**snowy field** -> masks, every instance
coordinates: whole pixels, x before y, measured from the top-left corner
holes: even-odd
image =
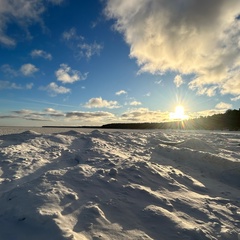
[[[240,240],[240,132],[227,132],[151,130],[140,131],[77,129],[21,128],[11,128],[1,127],[0,133],[0,240],[62,240],[66,239],[77,240],[112,240],[117,239],[126,240],[130,239],[183,240]]]

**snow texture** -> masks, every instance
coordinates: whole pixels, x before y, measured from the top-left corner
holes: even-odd
[[[43,239],[60,240],[83,240],[146,239],[169,240],[173,239],[188,240],[240,240],[240,132],[225,132],[156,130],[130,131],[77,129],[53,129],[35,128],[29,129],[11,128],[0,128],[0,239],[9,240]]]

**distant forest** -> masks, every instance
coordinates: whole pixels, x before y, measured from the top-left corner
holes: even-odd
[[[101,128],[124,129],[180,129],[195,130],[193,129],[200,130],[222,130],[239,131],[240,129],[240,109],[238,110],[228,110],[222,114],[216,114],[211,116],[195,118],[196,119],[191,119],[179,121],[166,122],[156,123],[115,123],[103,125]]]

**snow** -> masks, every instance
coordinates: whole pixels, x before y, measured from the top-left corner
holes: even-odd
[[[190,240],[195,239],[240,240],[240,132],[227,132],[160,130],[146,130],[142,131],[126,130],[61,129],[29,128],[13,128],[1,127],[0,134],[0,239],[8,240],[45,239],[58,240],[65,239],[72,240],[123,239],[149,239],[168,240],[173,239]]]

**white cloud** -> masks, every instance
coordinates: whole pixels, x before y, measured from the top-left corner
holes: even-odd
[[[45,59],[50,60],[52,59],[52,55],[51,54],[46,52],[42,50],[34,49],[36,50],[33,50],[30,54],[31,56],[35,58],[36,57],[41,57]]]
[[[177,88],[181,86],[184,82],[181,76],[182,75],[176,75],[174,79],[174,84],[175,84]]]
[[[236,101],[240,100],[240,94],[239,96],[232,98],[231,97],[231,101]]]
[[[145,108],[137,108],[139,109],[134,109],[122,114],[121,119],[124,121],[143,122],[160,122],[169,120],[169,114],[168,112],[154,111],[150,111],[149,109]]]
[[[128,93],[124,90],[121,90],[115,93],[117,95],[123,95]]]
[[[83,75],[78,71],[77,70],[73,70],[66,64],[61,64],[60,67],[55,73],[56,76],[58,81],[60,81],[65,84],[68,83],[73,83],[77,81],[84,80],[87,78],[87,73],[83,74]]]
[[[128,104],[131,106],[135,106],[142,105],[142,103],[138,101],[133,101]]]
[[[235,95],[239,94],[240,90],[239,84],[233,84],[240,77],[236,77],[240,72],[234,70],[240,68],[240,46],[239,42],[240,38],[240,21],[235,17],[239,15],[240,4],[240,0],[201,0],[186,0],[180,1],[158,0],[107,0],[105,12],[108,17],[116,20],[115,29],[123,34],[126,42],[130,45],[130,57],[136,59],[140,68],[140,72],[161,73],[168,71],[176,71],[182,74],[195,74],[196,77],[191,81],[189,85],[191,89],[208,88],[209,84],[217,86],[223,95],[229,93]],[[233,85],[237,88],[231,88]]]
[[[117,108],[121,107],[119,106],[117,101],[109,101],[105,100],[100,97],[98,98],[91,98],[84,106],[87,108],[111,108],[109,109],[113,108]]]
[[[63,94],[70,93],[71,91],[71,89],[63,87],[64,86],[58,86],[55,82],[51,82],[50,84],[45,87],[40,87],[40,90],[44,90],[48,92],[50,95],[51,96],[56,96],[58,94]]]
[[[222,110],[226,109],[224,110],[231,109],[232,108],[232,104],[224,103],[225,102],[221,102],[219,103],[214,107],[217,109],[224,109]]]
[[[30,76],[32,75],[40,69],[37,68],[32,64],[29,63],[27,64],[22,65],[20,69],[21,73],[25,76]]]
[[[39,23],[41,27],[45,27],[43,21],[40,16],[46,11],[47,3],[45,0],[10,0],[12,1],[6,0],[0,0],[0,44],[8,46],[15,46],[17,41],[13,36],[9,36],[8,25],[13,23],[20,28],[23,29],[28,38],[30,36],[29,27],[30,26],[35,23]],[[53,4],[59,4],[64,0],[48,0]]]

